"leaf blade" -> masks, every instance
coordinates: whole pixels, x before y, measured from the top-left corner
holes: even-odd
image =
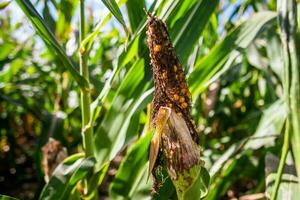
[[[121,12],[118,5],[115,0],[101,0],[103,3],[110,11],[123,27],[126,33],[128,33],[128,31],[125,21]]]
[[[203,84],[207,81],[220,69],[229,57],[230,53],[231,53],[235,50],[243,49],[247,47],[251,43],[266,24],[270,23],[275,21],[277,15],[273,12],[265,11],[255,15],[249,20],[243,23],[230,33],[220,42],[203,58],[197,61],[195,68],[192,72],[188,78],[188,82],[192,93],[195,94],[200,92],[204,89]]]
[[[47,46],[51,48],[51,50],[54,50],[55,52],[61,60],[72,76],[81,88],[85,89],[89,87],[86,79],[80,75],[80,74],[76,69],[72,61],[67,55],[65,51],[59,43],[44,20],[39,14],[29,0],[16,0],[19,6],[27,17],[31,22],[34,28],[43,41],[47,44]]]

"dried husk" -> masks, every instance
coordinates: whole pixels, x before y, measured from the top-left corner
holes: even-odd
[[[56,167],[68,156],[66,148],[62,146],[62,144],[58,141],[52,138],[49,138],[48,142],[42,147],[43,157],[42,164],[45,176],[44,177],[46,183],[48,183]]]
[[[185,192],[189,190],[199,178],[199,176],[203,163],[200,158],[200,149],[196,143],[193,140],[189,132],[189,130],[183,118],[170,108],[166,107],[161,107],[158,112],[156,120],[156,131],[154,135],[151,143],[150,152],[150,165],[149,170],[152,171],[156,161],[159,150],[161,148],[164,159],[164,164],[176,188],[178,196],[183,196]]]
[[[197,144],[198,140],[198,133],[190,115],[191,99],[191,95],[186,81],[184,72],[171,41],[165,23],[161,20],[148,13],[147,40],[150,53],[151,63],[153,67],[153,74],[155,90],[152,105],[153,109],[151,119],[152,126],[155,130],[150,146],[149,163],[149,174],[153,173],[154,179],[154,192],[156,192],[163,183],[165,179],[163,173],[165,168],[176,188],[178,199],[198,199],[207,193],[207,188],[209,176],[206,170],[202,167],[203,163],[200,159],[200,149]],[[203,179],[200,173],[204,173]]]

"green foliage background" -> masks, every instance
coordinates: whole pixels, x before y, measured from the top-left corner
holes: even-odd
[[[290,173],[283,170],[284,177],[291,176],[285,183],[280,185],[289,189],[279,189],[279,198],[286,197],[283,191],[290,190],[294,194],[299,193],[295,165],[299,174],[300,164],[297,158],[300,152],[300,133],[296,125],[299,121],[299,67],[299,29],[296,23],[300,21],[300,5],[293,1],[265,1],[157,0],[153,1],[135,0],[105,0],[86,3],[85,24],[84,30],[87,36],[80,44],[79,37],[79,1],[67,0],[48,0],[40,1],[18,0],[14,2],[5,1],[0,4],[0,37],[0,193],[24,199],[74,199],[85,198],[89,195],[95,198],[107,196],[111,199],[150,199],[151,178],[147,181],[148,148],[151,138],[148,121],[147,105],[152,102],[153,82],[145,31],[146,20],[145,7],[166,22],[175,48],[187,75],[189,86],[193,96],[192,114],[200,133],[201,154],[210,175],[210,185],[205,199],[228,199],[253,194],[270,196],[277,169],[279,162],[272,154],[279,157],[289,150],[286,163],[292,168]],[[50,136],[59,140],[73,156],[59,166],[49,184],[45,186],[41,164],[41,148]],[[81,129],[80,91],[87,90],[92,98],[90,118],[93,131],[93,157],[75,153],[83,152]],[[154,197],[158,199],[176,199],[176,191],[167,178],[160,191]],[[89,82],[79,72],[79,51],[85,51],[90,78]],[[77,182],[87,179],[92,192],[84,195],[80,193]],[[291,134],[293,144],[285,151],[282,145],[288,143],[284,139],[284,132]],[[106,8],[99,10],[91,8],[97,3]],[[290,37],[286,45],[285,32]],[[290,13],[292,17],[286,17],[285,13]]]

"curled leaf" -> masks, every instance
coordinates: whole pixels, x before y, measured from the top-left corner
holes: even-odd
[[[200,159],[200,149],[198,145],[194,142],[192,138],[189,130],[183,117],[177,114],[173,109],[166,107],[161,107],[158,112],[156,119],[156,131],[151,142],[150,151],[150,157],[149,172],[152,172],[153,167],[155,171],[155,164],[157,159],[158,161],[159,149],[161,148],[165,166],[170,177],[174,184],[177,191],[178,197],[183,197],[191,188],[196,183],[198,189],[195,189],[198,191],[199,195],[203,196],[199,190],[199,188],[207,188],[207,184],[203,184],[200,175],[203,163]],[[198,186],[202,184],[202,187]]]
[[[157,120],[156,126],[156,130],[153,137],[151,141],[150,147],[149,160],[149,174],[151,173],[154,167],[159,151],[160,143],[163,132],[171,113],[171,109],[166,107],[161,107],[157,115],[156,121]]]

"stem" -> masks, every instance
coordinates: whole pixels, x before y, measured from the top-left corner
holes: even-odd
[[[90,107],[91,101],[90,90],[82,89],[81,90],[81,101],[82,123],[82,131],[83,145],[85,152],[85,156],[88,157],[95,155],[94,154],[93,131],[92,127],[90,123],[91,117],[91,112]],[[80,56],[80,73],[87,81],[89,84],[89,72],[87,64],[87,57],[88,55],[84,48],[79,50]],[[80,45],[85,38],[85,4],[85,0],[80,0]],[[84,190],[85,194],[90,194],[89,179],[91,178],[87,178],[84,182]],[[97,196],[97,192],[95,192],[95,197]]]
[[[285,164],[289,148],[290,133],[290,129],[289,120],[286,121],[286,126],[285,131],[283,145],[282,150],[281,157],[279,165],[277,172],[277,175],[275,180],[274,189],[272,193],[272,195],[271,200],[275,200],[277,198],[278,190],[280,185],[281,179]]]
[[[94,154],[93,134],[93,130],[89,123],[90,121],[90,106],[91,102],[90,91],[81,89],[81,100],[82,122],[82,128],[83,146],[85,150],[86,157],[93,156]],[[88,82],[89,84],[89,73],[87,63],[87,55],[85,51],[84,50],[80,50],[80,73]],[[80,0],[80,42],[84,41],[85,35],[85,4],[84,0]]]
[[[294,156],[294,160],[298,177],[298,182],[300,182],[300,157],[298,156],[300,152],[300,73],[299,69],[300,63],[300,49],[299,42],[297,38],[297,5],[296,0],[277,0],[277,6],[278,14],[283,50],[283,57],[285,72],[284,89],[286,102],[288,106],[289,111],[289,115],[288,119],[289,121],[291,149]],[[299,187],[300,190],[300,184]]]

